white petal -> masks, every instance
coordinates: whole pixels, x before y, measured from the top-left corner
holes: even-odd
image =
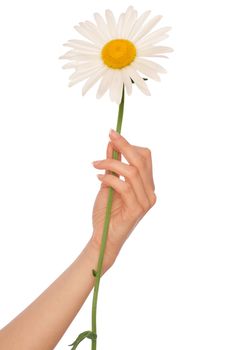
[[[154,40],[156,43],[157,38],[164,35],[165,34],[169,31],[170,31],[171,27],[163,27],[151,33],[137,41],[137,43],[135,44],[140,45],[140,44],[142,45],[147,42],[149,43],[153,43]]]
[[[134,69],[139,71],[143,74],[144,74],[148,77],[154,80],[159,81],[160,81],[160,78],[156,71],[152,69],[141,63],[136,62],[134,61],[131,65]]]
[[[78,63],[76,62],[70,62],[66,64],[61,68],[65,69],[76,68],[76,67]]]
[[[80,52],[76,50],[70,50],[63,55],[58,58],[62,59],[77,60],[99,60],[100,56],[99,54],[87,52]]]
[[[83,54],[99,56],[100,52],[100,50],[96,51],[90,50],[92,49],[84,48],[75,48],[71,50],[66,53],[66,58],[70,58],[76,56],[74,55]]]
[[[169,37],[169,35],[168,34],[164,35],[166,34],[162,35],[161,35],[156,38],[150,39],[151,40],[146,40],[139,42],[139,45],[137,42],[136,47],[139,49],[147,49],[161,41]]]
[[[123,81],[122,80],[121,70],[119,69],[114,69],[113,75],[110,87],[110,99],[118,104],[120,104],[122,96]]]
[[[97,54],[81,53],[74,51],[71,52],[67,52],[65,55],[58,57],[61,59],[67,59],[77,61],[99,61],[100,56]]]
[[[168,52],[172,52],[173,50],[172,48],[164,46],[154,46],[156,47],[152,47],[149,49],[145,49],[137,50],[137,56],[151,56],[149,57],[156,56],[158,54],[166,53]]]
[[[110,84],[109,92],[110,98],[113,102],[114,100],[114,96],[115,82],[116,70],[114,69],[112,69],[112,78]]]
[[[152,57],[166,58],[168,59],[170,57],[163,55],[154,54]]]
[[[89,29],[90,30],[95,33],[98,34],[99,38],[101,38],[102,42],[104,43],[109,40],[108,39],[107,33],[104,32],[104,33],[101,32],[95,24],[89,21],[85,21],[85,23]]]
[[[99,52],[99,48],[93,46],[93,47],[86,45],[80,44],[74,41],[70,41],[64,44],[63,45],[63,46],[68,47],[69,47],[79,50],[85,50],[89,52],[95,52],[95,53]]]
[[[79,23],[80,26],[85,29],[89,31],[89,33],[93,35],[98,41],[100,43],[103,45],[107,39],[103,36],[102,35],[99,31],[96,25],[89,21],[84,21],[86,22]]]
[[[69,86],[71,86],[81,81],[86,79],[92,75],[93,74],[97,73],[99,71],[99,67],[95,67],[97,68],[87,71],[87,70],[82,72],[78,72],[80,73],[74,78],[76,79],[70,79]]]
[[[74,39],[72,40],[68,40],[68,43],[77,44],[75,45],[84,47],[88,48],[91,48],[97,50],[99,50],[99,48],[95,45],[91,43],[84,40],[78,40]]]
[[[131,95],[132,91],[132,82],[128,74],[128,73],[125,68],[123,68],[121,69],[123,82],[126,88],[127,94],[130,95]]]
[[[127,39],[129,38],[129,34],[131,33],[132,28],[134,25],[137,18],[137,11],[135,10],[134,9],[131,13],[130,17],[125,25],[124,30],[123,36],[126,40]]]
[[[146,59],[137,57],[136,60],[137,63],[142,64],[155,71],[159,73],[167,73],[166,69],[165,69],[160,65],[157,63]]]
[[[117,38],[117,27],[114,15],[113,15],[112,11],[108,10],[106,10],[105,13],[107,23],[109,32],[111,36],[113,39]]]
[[[110,37],[109,33],[108,28],[104,20],[100,14],[96,13],[94,13],[94,17],[97,24],[99,30],[102,34],[108,40],[110,39]]]
[[[96,71],[95,69],[90,69],[82,72],[74,70],[76,71],[69,77],[70,83],[73,81],[80,81],[85,79],[89,77],[92,73]]]
[[[76,67],[79,71],[83,71],[87,69],[89,69],[95,67],[102,67],[103,65],[102,61],[101,60],[95,61],[83,62],[79,62],[77,63],[77,67]]]
[[[103,68],[97,70],[97,72],[91,75],[91,76],[85,83],[85,84],[82,89],[82,95],[84,96],[89,89],[99,80],[102,75],[106,72],[107,68],[103,67]]]
[[[125,69],[130,77],[134,82],[139,89],[146,95],[151,95],[149,90],[146,84],[139,74],[135,71],[135,69],[130,66],[132,65],[128,66]]]
[[[124,21],[125,14],[123,12],[119,17],[117,24],[117,37],[120,38],[121,38],[121,34]]]
[[[76,84],[82,80],[72,80],[74,81],[70,81],[68,85],[70,87],[74,86]],[[83,80],[87,78],[88,77],[81,79]]]
[[[132,27],[131,31],[128,35],[128,39],[133,40],[134,37],[140,29],[143,24],[151,12],[152,11],[147,11],[143,13],[136,21]]]
[[[134,10],[132,6],[131,7],[130,5],[126,11],[123,22],[121,32],[121,37],[123,37],[124,39],[125,35],[126,29],[128,22],[130,19],[130,17]]]
[[[137,42],[143,37],[150,31],[151,31],[154,26],[159,22],[162,17],[163,16],[159,15],[157,16],[156,16],[149,21],[137,34],[134,38],[133,40],[135,43]]]
[[[73,57],[73,61],[75,61],[79,63],[95,62],[98,62],[99,61],[99,57],[91,55],[83,54],[78,54],[75,59]]]
[[[96,97],[99,98],[101,98],[105,93],[110,86],[110,81],[111,83],[113,74],[112,69],[108,69],[104,74],[101,81],[99,86],[98,89]]]
[[[120,68],[117,73],[118,73],[116,77],[117,78],[116,81],[116,87],[117,87],[115,91],[115,102],[118,104],[120,104],[122,98],[123,86],[123,82],[121,70]]]
[[[82,76],[86,75],[91,76],[91,74],[98,70],[102,68],[102,65],[98,65],[94,64],[93,65],[86,68],[81,69],[77,68],[75,72],[69,77],[70,80],[74,80],[77,79]]]
[[[69,82],[69,87],[70,87],[79,82],[86,79],[93,73],[91,72],[91,74],[88,72],[84,72],[86,73],[79,74],[78,77],[74,78],[76,79],[71,79]],[[94,72],[98,71],[96,70],[94,71],[93,72]]]
[[[58,58],[61,59],[71,59],[77,55],[75,53],[74,55],[72,51],[74,50],[71,50],[67,52],[63,55]]]
[[[101,48],[102,46],[102,42],[103,41],[99,40],[98,36],[96,36],[96,35],[92,33],[88,30],[82,26],[80,27],[81,26],[76,26],[74,27],[79,33],[80,34],[92,42],[98,47]]]

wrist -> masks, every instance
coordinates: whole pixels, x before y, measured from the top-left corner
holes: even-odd
[[[100,253],[100,244],[92,237],[91,237],[86,246],[87,256],[88,254],[89,259],[91,262],[94,270],[97,270],[98,261]],[[102,268],[102,276],[113,264],[115,259],[111,259],[113,258],[108,254],[106,250],[105,250]]]

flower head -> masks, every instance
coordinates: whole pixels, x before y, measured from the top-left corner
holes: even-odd
[[[145,11],[140,17],[131,5],[126,11],[119,16],[117,21],[110,10],[105,10],[105,19],[98,13],[94,14],[95,23],[88,21],[80,22],[79,25],[74,27],[87,40],[70,40],[63,45],[73,48],[60,58],[72,61],[63,66],[63,68],[75,68],[74,72],[70,77],[69,87],[85,79],[86,81],[82,89],[83,96],[96,83],[100,80],[97,92],[97,98],[101,97],[109,90],[111,100],[119,104],[121,100],[123,85],[125,85],[126,91],[129,96],[132,92],[132,81],[145,95],[150,95],[150,91],[140,73],[159,82],[160,80],[159,73],[165,73],[166,71],[162,66],[144,57],[167,57],[162,54],[173,51],[170,47],[155,45],[168,37],[167,33],[172,27],[164,27],[154,31],[152,30],[163,16],[158,15],[148,20],[151,11]]]

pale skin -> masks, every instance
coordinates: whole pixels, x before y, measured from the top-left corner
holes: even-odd
[[[101,160],[98,164],[93,164],[96,169],[103,170],[101,185],[94,204],[92,216],[93,230],[92,236],[76,260],[35,300],[0,331],[0,349],[47,350],[53,350],[81,308],[94,286],[95,278],[92,274],[92,269],[96,270],[99,253],[109,186],[113,187],[114,191],[112,210],[104,259],[102,275],[113,265],[121,248],[137,224],[154,205],[156,201],[155,188],[153,179],[151,151],[147,148],[131,145],[123,136],[110,132],[110,140],[107,146],[106,159]],[[112,155],[113,149],[119,152],[118,160],[113,159]],[[121,154],[126,159],[127,163],[121,161]],[[109,174],[109,170],[115,172],[117,176]]]

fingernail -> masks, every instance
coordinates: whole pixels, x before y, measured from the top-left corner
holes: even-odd
[[[92,164],[95,165],[99,164],[101,161],[100,160],[98,161],[93,161]]]
[[[110,129],[110,131],[109,135],[112,139],[116,139],[121,135],[119,133],[112,129]]]
[[[103,180],[101,179],[105,176],[101,174],[97,174],[98,179],[101,180]]]

